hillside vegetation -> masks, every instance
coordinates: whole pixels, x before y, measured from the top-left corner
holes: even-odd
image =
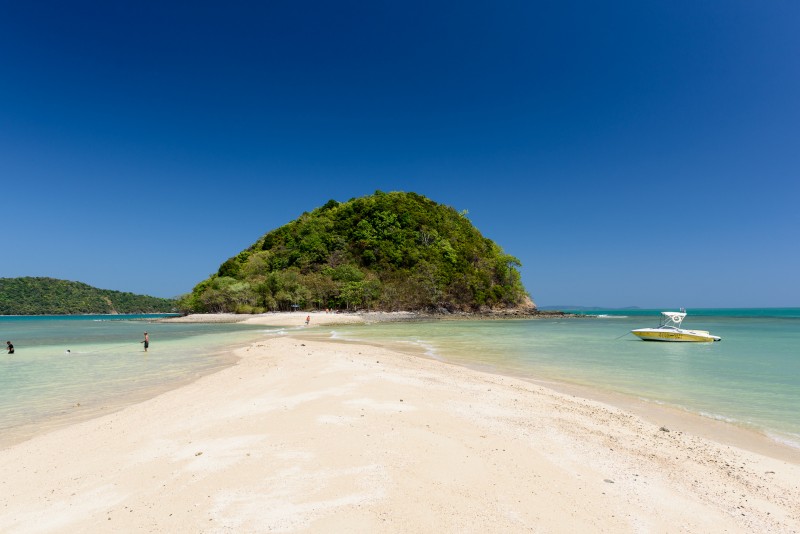
[[[162,313],[176,311],[176,302],[172,300],[110,290],[98,289],[83,283],[42,277],[22,277],[20,278],[0,278],[0,315],[44,315],[138,313]]]
[[[238,312],[243,313],[311,308],[393,310],[474,311],[533,305],[520,281],[519,260],[507,254],[494,242],[482,236],[464,214],[417,194],[399,192],[379,193],[341,203],[334,200],[263,236],[250,247],[224,262],[216,273],[196,286],[192,292],[181,300],[182,310],[193,312]]]

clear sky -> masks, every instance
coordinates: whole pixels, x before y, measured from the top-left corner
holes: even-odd
[[[344,201],[378,191],[413,191],[468,213],[479,230],[522,261],[522,280],[538,305],[677,307],[800,306],[800,3],[789,1],[696,0],[630,1],[335,1],[216,2],[79,1],[0,2],[0,175],[2,207],[0,277],[45,276],[81,281],[97,287],[161,296],[181,295],[262,235],[333,199]]]

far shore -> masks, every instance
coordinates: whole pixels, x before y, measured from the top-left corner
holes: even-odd
[[[588,317],[584,315],[578,315],[549,310],[542,311],[525,309],[515,309],[481,313],[433,313],[409,311],[386,312],[380,311],[368,311],[350,312],[332,311],[328,312],[320,311],[272,312],[257,314],[216,313],[191,314],[182,316],[167,317],[158,320],[164,322],[195,323],[238,323],[277,326],[291,326],[304,324],[306,318],[310,318],[309,325],[362,324],[378,322],[409,321],[442,320],[481,320],[490,319]]]
[[[640,406],[633,400],[570,386],[484,373],[371,345],[320,339],[311,327],[268,338],[235,351],[237,364],[120,411],[40,435],[0,451],[0,532],[266,532],[800,532],[800,452],[730,425],[659,407]],[[167,318],[171,322],[238,322],[275,326],[301,326],[310,315],[310,325],[363,324],[380,320],[419,320],[412,314],[357,314],[293,312],[248,316],[221,314]]]
[[[178,323],[236,323],[271,326],[299,326],[305,324],[306,318],[310,318],[309,325],[312,326],[342,324],[364,324],[370,322],[375,322],[395,320],[413,320],[419,316],[412,312],[375,312],[355,313],[308,311],[296,312],[275,312],[256,314],[217,313],[195,314],[159,319],[159,322]]]

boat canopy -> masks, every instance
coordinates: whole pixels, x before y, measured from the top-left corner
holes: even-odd
[[[660,313],[668,319],[674,323],[679,326],[682,321],[683,321],[687,314],[686,312],[675,312],[665,311]]]

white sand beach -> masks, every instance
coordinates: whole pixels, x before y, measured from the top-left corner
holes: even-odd
[[[309,318],[308,326],[352,324],[362,324],[372,322],[383,322],[395,320],[405,320],[414,318],[418,315],[411,312],[378,312],[356,313],[315,312],[279,312],[245,315],[231,313],[199,314],[162,319],[166,322],[189,323],[239,323],[272,326],[304,326]]]
[[[0,451],[0,532],[580,532],[800,532],[800,463],[792,450],[781,456],[747,450],[693,434],[676,420],[667,428],[610,405],[558,392],[523,380],[484,373],[366,345],[305,339],[302,334],[267,339],[237,351],[239,363],[185,386],[105,416],[51,432]],[[344,315],[311,313],[311,325],[366,319]],[[280,314],[293,325],[304,321],[308,313]],[[276,326],[276,317],[247,319]]]

